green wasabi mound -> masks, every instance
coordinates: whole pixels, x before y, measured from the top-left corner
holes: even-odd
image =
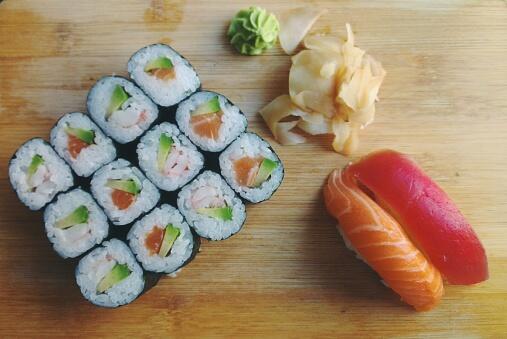
[[[241,10],[235,15],[231,22],[227,33],[231,43],[239,53],[246,55],[259,55],[271,48],[275,45],[279,31],[279,23],[275,15],[259,7],[249,7],[251,8]]]

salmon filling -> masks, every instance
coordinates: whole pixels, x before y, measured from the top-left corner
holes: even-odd
[[[151,256],[159,253],[165,233],[163,228],[156,226],[146,235],[145,242],[145,246],[149,251]]]
[[[222,120],[221,118],[223,114],[221,111],[216,112],[198,115],[192,116],[190,121],[194,132],[201,137],[216,140],[219,135],[219,130],[222,124]]]
[[[69,153],[73,159],[76,159],[82,150],[83,149],[89,146],[89,144],[84,141],[83,141],[75,136],[69,134],[68,137],[68,146],[67,146]]]
[[[124,210],[130,207],[133,202],[135,201],[135,195],[121,190],[115,189],[113,189],[113,191],[111,195],[112,200],[115,206],[120,210]]]
[[[250,187],[253,187],[257,175],[259,170],[260,165],[263,159],[259,157],[254,158],[246,156],[235,161],[233,165],[234,166],[235,178],[239,185]]]
[[[149,73],[159,80],[170,80],[175,78],[175,75],[174,68],[155,68],[157,69],[150,70]]]

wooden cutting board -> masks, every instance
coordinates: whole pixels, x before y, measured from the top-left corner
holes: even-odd
[[[507,69],[507,7],[504,1],[255,1],[275,13],[301,4],[329,9],[312,31],[338,36],[344,32],[345,22],[351,22],[359,45],[381,61],[388,73],[381,91],[375,123],[361,134],[361,146],[356,154],[348,159],[330,151],[330,137],[316,137],[300,146],[281,146],[275,143],[257,111],[275,97],[286,92],[290,59],[278,46],[261,57],[242,57],[234,52],[224,36],[229,19],[241,8],[252,4],[246,1],[125,1],[5,0],[0,5],[0,336],[60,336],[245,337],[428,337],[507,338]],[[126,61],[137,48],[156,42],[170,43],[193,63],[202,78],[204,88],[219,91],[235,102],[248,114],[250,129],[269,139],[285,163],[286,180],[271,201],[248,207],[247,224],[241,233],[225,242],[203,242],[201,254],[175,278],[162,278],[157,287],[130,305],[114,310],[96,308],[83,300],[74,281],[73,265],[55,256],[44,234],[40,213],[29,212],[16,198],[7,181],[7,162],[20,143],[35,136],[47,138],[51,127],[62,113],[84,110],[87,91],[98,78],[110,73],[126,75]],[[380,283],[375,273],[346,250],[335,229],[335,223],[324,211],[320,188],[329,171],[378,148],[393,148],[409,154],[450,194],[474,226],[488,253],[491,277],[486,283],[471,287],[447,286],[440,306],[429,313],[417,313],[399,301],[398,297]]]

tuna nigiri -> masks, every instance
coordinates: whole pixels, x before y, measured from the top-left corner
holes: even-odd
[[[438,303],[443,293],[443,286],[440,274],[435,268],[412,243],[399,224],[360,189],[348,171],[335,170],[331,174],[324,189],[324,194],[327,210],[340,222],[339,226],[342,235],[362,259],[380,275],[386,284],[399,294],[404,301],[420,311],[425,311],[430,309]]]
[[[345,240],[382,278],[405,301],[419,310],[428,310],[437,304],[443,293],[442,276],[452,284],[471,284],[486,280],[488,276],[487,258],[484,249],[470,225],[447,195],[424,172],[405,156],[394,151],[387,150],[373,153],[344,169],[332,171],[324,190],[325,203],[328,210],[339,222],[339,229]]]
[[[348,170],[365,186],[374,194],[381,205],[388,210],[392,211],[410,237],[439,270],[448,283],[463,285],[473,284],[486,280],[488,276],[487,258],[483,246],[471,226],[447,194],[412,161],[407,156],[391,150],[384,150],[370,154],[356,163],[351,165]]]

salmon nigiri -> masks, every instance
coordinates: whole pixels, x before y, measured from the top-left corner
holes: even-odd
[[[339,230],[344,238],[353,248],[361,258],[379,274],[385,283],[401,296],[402,300],[411,305],[418,311],[427,311],[434,307],[439,301],[443,294],[443,283],[439,271],[427,260],[423,254],[410,240],[398,222],[386,212],[360,188],[352,175],[346,170],[334,170],[330,175],[324,189],[325,204],[328,210],[339,222]]]

